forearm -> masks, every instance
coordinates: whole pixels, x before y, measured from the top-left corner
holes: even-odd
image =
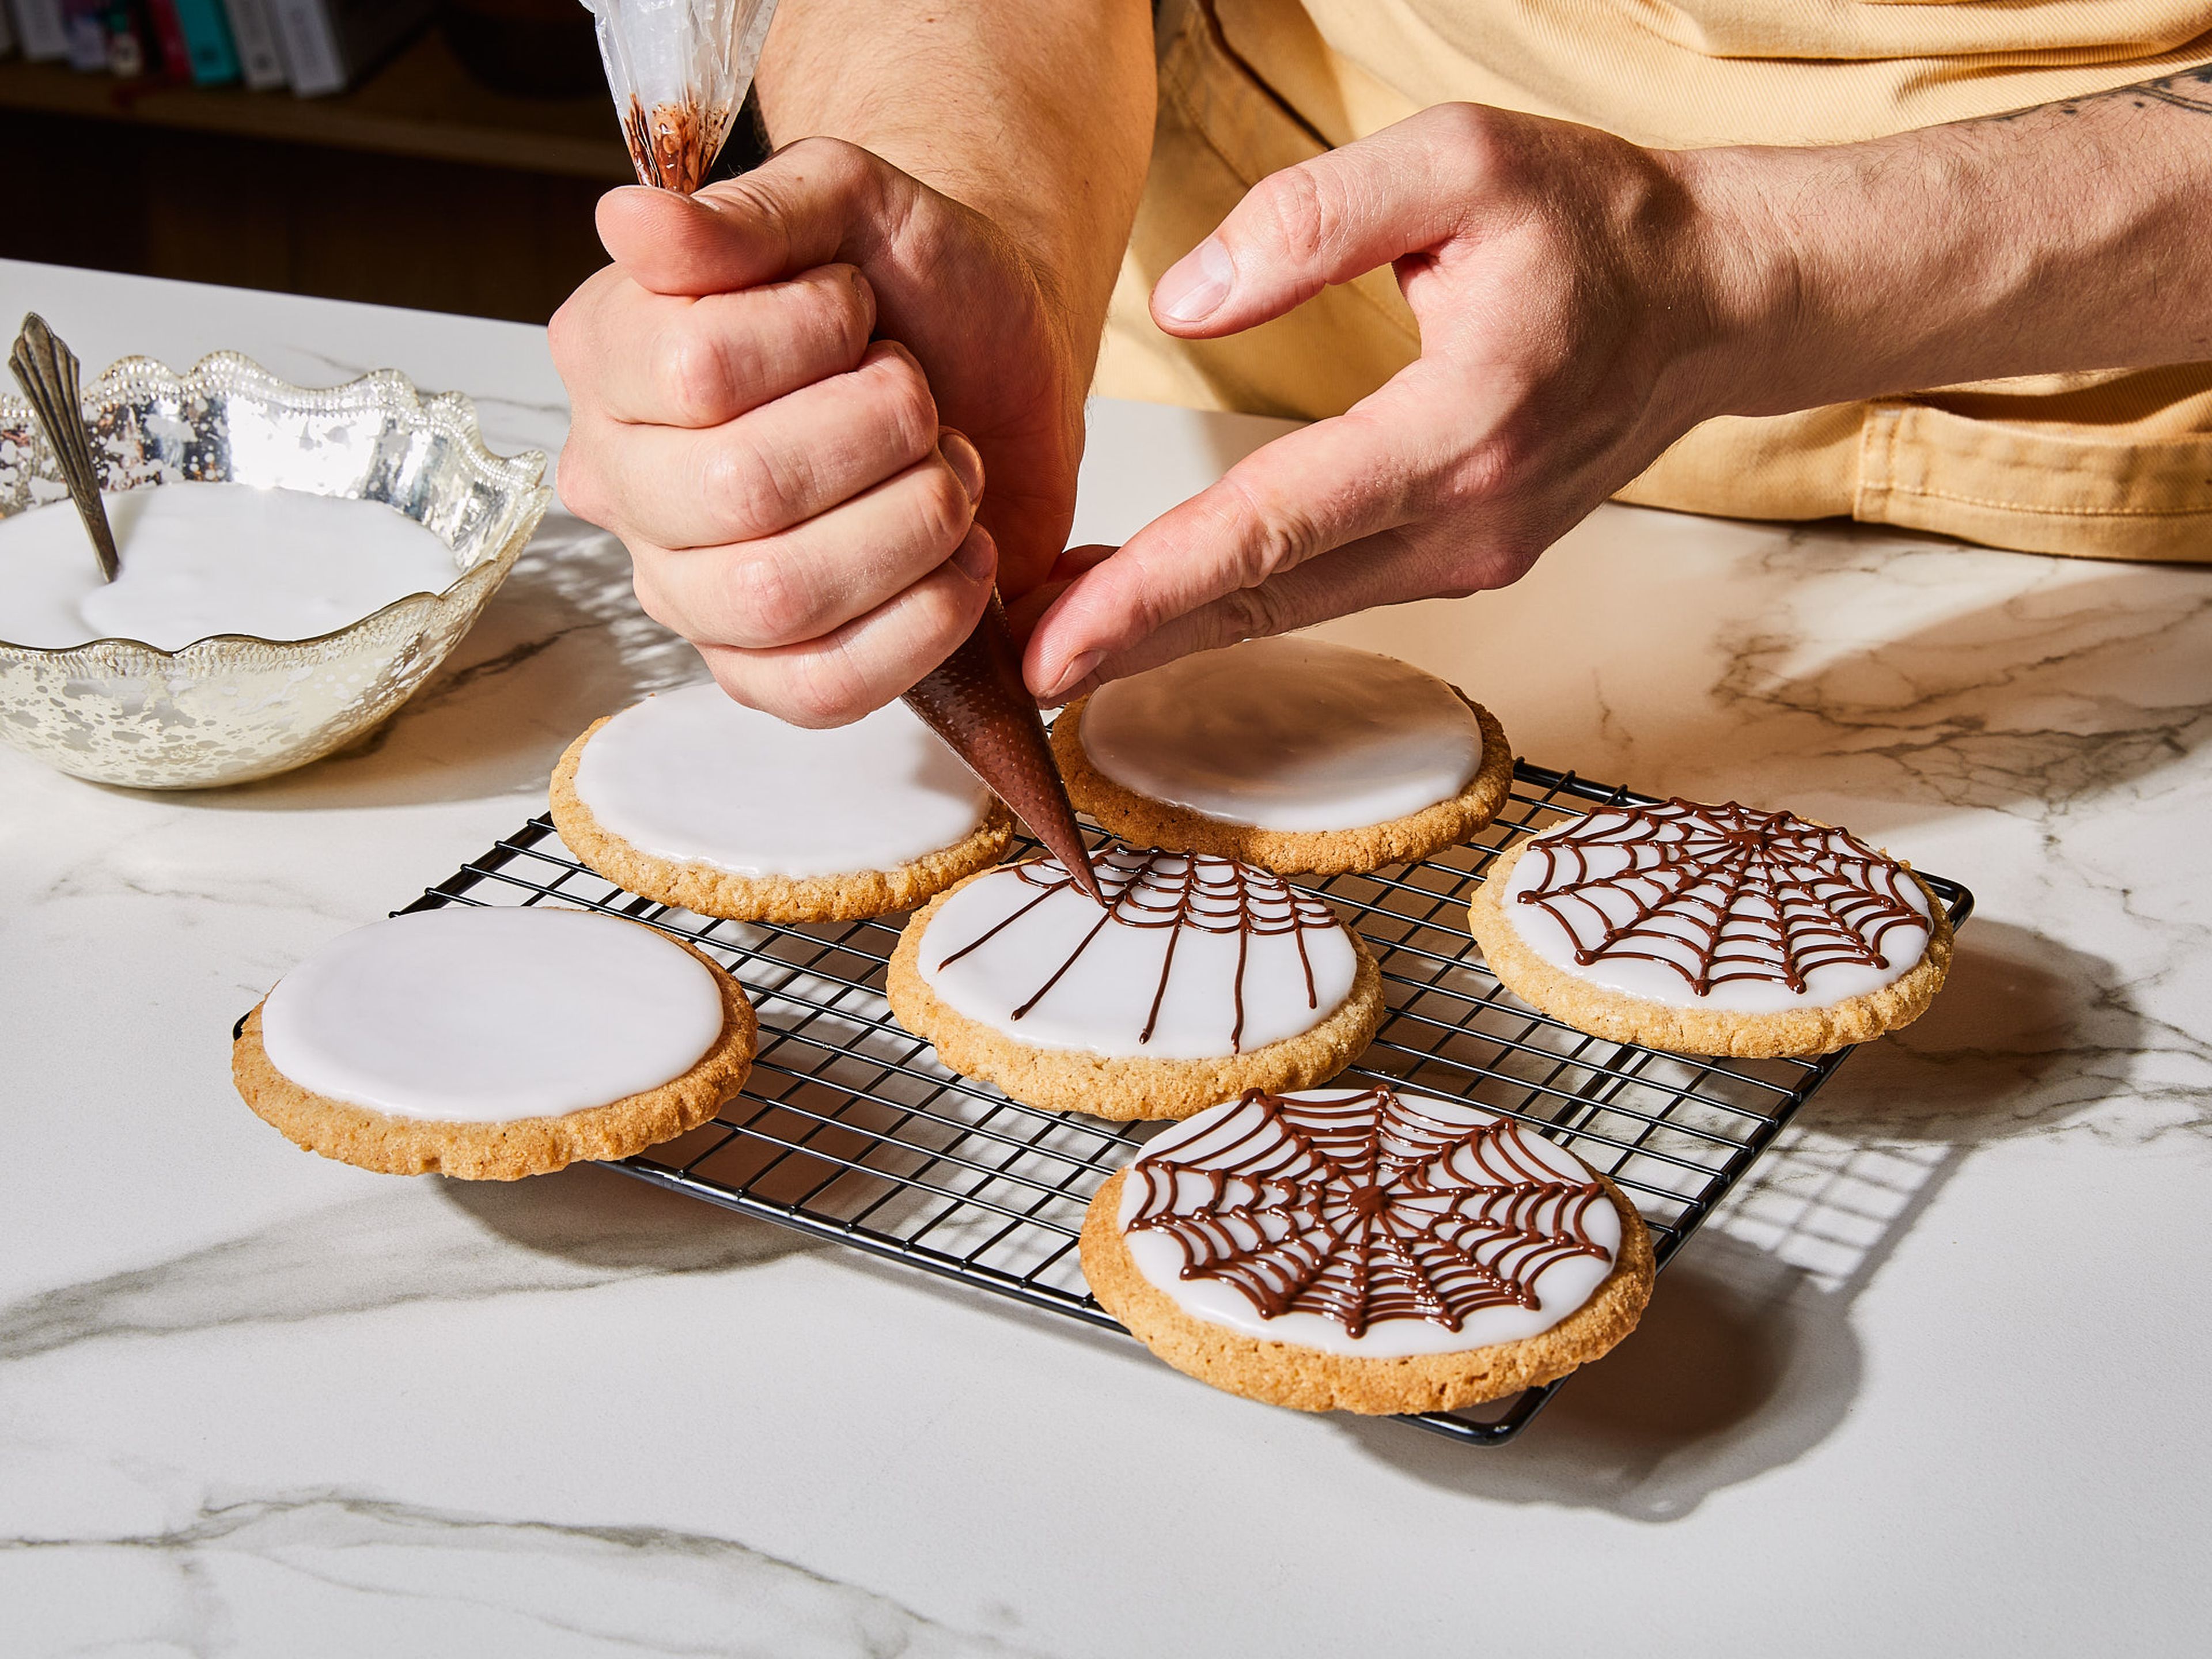
[[[764,120],[775,143],[820,134],[856,143],[997,222],[1028,254],[1066,314],[1086,378],[1149,159],[1155,90],[1149,6],[1139,0],[783,0],[764,52],[757,82]]]
[[[1715,224],[1715,256],[1730,268],[1716,327],[1735,345],[1714,398],[1730,413],[1760,414],[1984,379],[2063,371],[2133,368],[2212,359],[2212,69],[2094,97],[1848,146],[1698,151],[1675,157],[1692,198],[1705,203]]]

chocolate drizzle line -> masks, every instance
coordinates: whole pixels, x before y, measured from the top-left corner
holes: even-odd
[[[1299,892],[1279,876],[1225,857],[1118,848],[1093,857],[1091,867],[1100,886],[1101,913],[1069,955],[1012,1015],[1018,1021],[1036,1007],[1109,926],[1170,930],[1156,990],[1139,1042],[1150,1042],[1165,998],[1179,939],[1185,929],[1238,936],[1238,957],[1233,986],[1234,1022],[1231,1034],[1231,1053],[1240,1053],[1244,1020],[1243,980],[1251,939],[1290,935],[1295,941],[1304,977],[1308,1007],[1318,1007],[1313,967],[1305,946],[1305,933],[1340,927],[1336,914],[1324,902]],[[1011,867],[1021,880],[1041,890],[1036,896],[975,939],[940,959],[939,970],[969,954],[1058,893],[1079,888],[1065,866],[1054,859],[1039,858]]]
[[[1599,1182],[1565,1180],[1536,1158],[1521,1126],[1503,1117],[1473,1126],[1439,1119],[1385,1085],[1341,1099],[1316,1100],[1249,1091],[1203,1133],[1167,1152],[1136,1158],[1127,1175],[1142,1194],[1125,1231],[1164,1232],[1183,1249],[1182,1279],[1216,1279],[1243,1293],[1264,1319],[1305,1312],[1336,1321],[1354,1339],[1382,1321],[1419,1319],[1458,1332],[1471,1316],[1493,1306],[1542,1310],[1535,1285],[1551,1266],[1575,1256],[1611,1257],[1583,1224],[1593,1206],[1610,1203]]]
[[[1717,807],[1676,799],[1654,807],[1607,808],[1529,842],[1524,858],[1541,860],[1542,872],[1516,898],[1545,909],[1565,929],[1581,966],[1610,957],[1653,961],[1674,969],[1701,998],[1719,984],[1744,980],[1782,984],[1801,995],[1813,970],[1838,963],[1890,968],[1880,943],[1893,928],[1928,928],[1929,919],[1910,902],[1911,878],[1903,867],[1842,830],[1814,824],[1785,811],[1758,812],[1732,802]]]

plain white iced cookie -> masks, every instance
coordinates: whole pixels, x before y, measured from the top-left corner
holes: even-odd
[[[1513,756],[1496,719],[1448,684],[1395,659],[1291,635],[1259,640],[1190,656],[1106,686],[1069,706],[1055,724],[1053,742],[1075,804],[1131,844],[1235,857],[1286,873],[1366,871],[1429,855],[1472,835],[1493,817],[1510,794]]]
[[[554,822],[571,850],[591,867],[625,888],[706,915],[781,921],[848,919],[913,907],[1001,854],[1011,829],[1005,810],[945,743],[902,704],[892,703],[843,728],[805,730],[738,704],[710,683],[653,696],[588,729],[556,766],[550,791]]]
[[[723,999],[716,973],[672,941],[636,924],[593,913],[544,908],[449,908],[400,915],[343,933],[299,964],[270,992],[262,1008],[262,1042],[271,1065],[292,1082],[318,1095],[395,1115],[451,1121],[495,1121],[563,1114],[652,1090],[688,1071],[715,1042],[723,1027]]]
[[[1288,636],[1255,640],[1189,656],[1101,688],[1088,699],[1083,722],[1083,747],[1097,770],[1126,790],[1229,823],[1285,830],[1324,832],[1352,830],[1410,815],[1457,794],[1481,768],[1483,735],[1473,712],[1449,684],[1397,659],[1310,638]]]
[[[756,1048],[757,1022],[738,983],[694,948],[632,921],[568,909],[456,907],[404,915],[341,937],[299,965],[242,1021],[233,1042],[232,1076],[241,1097],[258,1115],[304,1149],[375,1172],[508,1180],[550,1171],[580,1160],[618,1160],[701,1126],[744,1085]]]

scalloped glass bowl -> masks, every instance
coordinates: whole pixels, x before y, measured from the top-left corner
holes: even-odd
[[[36,649],[0,641],[0,738],[69,774],[140,789],[197,787],[245,782],[295,768],[341,748],[395,711],[464,636],[507,574],[551,501],[540,451],[500,458],[483,447],[472,403],[456,392],[424,397],[398,372],[381,370],[331,389],[291,386],[237,353],[216,353],[181,375],[147,358],[125,358],[84,389],[84,406],[106,489],[127,490],[183,481],[234,482],[384,501],[431,529],[453,550],[457,579],[441,593],[407,596],[339,630],[299,642],[218,635],[170,653],[136,641],[108,639],[68,649]],[[24,401],[0,398],[0,519],[64,497],[55,462]]]

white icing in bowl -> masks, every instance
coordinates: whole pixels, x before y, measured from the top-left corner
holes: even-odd
[[[673,862],[702,864],[746,877],[804,878],[896,869],[963,841],[986,819],[993,797],[946,744],[902,703],[893,703],[844,728],[805,730],[742,706],[710,683],[655,696],[614,716],[585,744],[574,773],[574,792],[602,827],[643,853]]]
[[[64,501],[0,520],[0,640],[46,649],[66,649],[103,639],[132,639],[171,652],[219,635],[240,635],[275,641],[305,641],[337,631],[412,593],[441,593],[460,575],[453,550],[433,532],[381,501],[232,483],[182,482],[103,495],[119,554],[119,573],[112,584],[103,580],[75,507]]]
[[[1288,831],[1322,832],[1357,829],[1406,817],[1457,795],[1481,769],[1481,729],[1471,708],[1445,684],[1396,659],[1312,639],[1292,636],[1258,640],[1191,656],[1103,687],[1084,705],[1079,736],[1087,756],[1103,775],[1131,792],[1230,823]]]
[[[399,1116],[441,1121],[501,1121],[560,1115],[601,1105],[662,1085],[691,1069],[721,1036],[723,994],[715,974],[680,946],[643,926],[593,913],[544,908],[450,908],[403,915],[344,933],[301,963],[270,992],[262,1009],[262,1043],[272,1066],[312,1093]]]
[[[1341,1007],[1353,987],[1358,961],[1351,938],[1328,907],[1270,873],[1224,859],[1115,850],[1094,857],[1094,868],[1120,919],[1111,919],[1049,860],[1003,867],[971,880],[945,900],[919,942],[919,971],[926,984],[957,1012],[1030,1046],[1118,1056],[1206,1060],[1254,1049],[1313,1030]],[[1170,915],[1188,878],[1194,884],[1192,920],[1175,926],[1136,926]],[[1221,926],[1242,901],[1256,923],[1249,932]]]

